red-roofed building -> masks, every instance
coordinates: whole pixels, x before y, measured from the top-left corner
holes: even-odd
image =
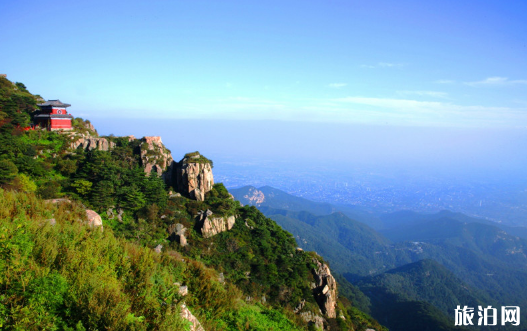
[[[72,105],[63,103],[59,100],[48,100],[47,102],[37,105],[40,109],[36,113],[34,117],[34,122],[36,126],[40,126],[49,130],[72,130],[72,123],[73,116],[67,113],[66,108]]]

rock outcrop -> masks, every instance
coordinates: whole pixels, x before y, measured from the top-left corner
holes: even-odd
[[[169,228],[169,235],[170,233],[169,239],[177,242],[183,247],[187,245],[187,240],[185,234],[187,228],[182,225],[182,224],[178,223],[176,224],[172,224]]]
[[[115,147],[115,143],[107,140],[109,139],[82,135],[72,142],[70,146],[72,149],[76,149],[81,148],[87,151],[96,150],[107,151]]]
[[[324,328],[324,324],[325,320],[322,316],[317,315],[311,312],[303,312],[299,314],[303,321],[309,324],[313,324],[317,327],[316,328],[321,330]]]
[[[211,161],[201,155],[197,152],[187,154],[180,162],[176,164],[175,171],[175,187],[178,192],[189,198],[201,201],[205,200],[205,194],[211,190],[214,184]]]
[[[103,225],[101,216],[96,212],[92,210],[87,209],[86,212],[87,217],[89,226],[94,227],[100,227],[101,231],[103,229]]]
[[[201,211],[198,215],[198,225],[204,238],[209,238],[219,233],[232,229],[236,221],[235,216],[221,216],[213,217],[212,211],[208,210],[206,211]]]
[[[58,198],[54,199],[50,199],[44,200],[45,202],[54,203],[52,204],[68,203],[68,204],[72,203],[72,201],[68,199],[64,198]]]
[[[315,259],[314,260],[317,266],[313,271],[314,277],[316,282],[314,286],[313,291],[315,298],[321,310],[327,317],[332,318],[336,318],[337,290],[337,285],[336,281],[332,275],[329,268],[327,264],[324,264],[319,261]]]
[[[180,316],[184,319],[190,322],[190,331],[205,331],[204,329],[201,325],[199,321],[190,311],[186,306],[185,304],[182,304],[180,308]]]
[[[167,149],[162,142],[161,137],[157,136],[145,136],[139,140],[138,147],[135,148],[134,153],[140,155],[142,165],[146,174],[154,172],[163,177],[168,184],[172,185],[172,175],[173,159],[170,150]],[[93,150],[108,151],[114,148],[116,144],[106,138],[96,136],[97,134],[92,124],[89,130],[93,130],[94,134],[78,133],[73,133],[71,136],[72,141],[69,146],[75,150],[79,148],[89,151]],[[130,143],[137,139],[133,136],[126,136]]]
[[[171,178],[167,178],[172,172],[173,159],[170,151],[162,143],[161,137],[157,136],[146,136],[140,139],[141,143],[139,147],[139,152],[141,159],[142,165],[144,168],[145,173],[149,174],[153,172],[157,173],[159,176],[163,176],[167,182],[171,180]]]
[[[258,206],[262,204],[265,200],[265,196],[263,192],[255,188],[250,188],[248,192],[244,197],[244,198],[248,200],[250,205]]]
[[[93,136],[98,137],[98,134],[95,128],[91,122],[87,120],[83,123],[84,130],[85,128],[89,133],[89,134]]]
[[[106,212],[107,216],[109,219],[113,219],[115,218],[120,222],[124,221],[122,219],[124,211],[122,208],[118,208],[115,210],[114,211],[114,207],[110,207]]]

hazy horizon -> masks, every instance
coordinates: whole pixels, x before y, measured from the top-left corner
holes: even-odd
[[[368,166],[416,170],[421,167],[422,172],[440,173],[449,172],[475,174],[489,172],[497,173],[518,172],[527,167],[527,154],[519,152],[527,150],[527,129],[453,128],[367,125],[281,121],[185,120],[170,120],[96,119],[92,121],[101,135],[134,135],[138,138],[147,135],[161,136],[166,146],[172,151],[173,157],[177,160],[186,153],[197,150],[209,157],[224,162],[235,159],[242,163],[258,161],[267,161],[295,163],[340,163],[346,166]]]

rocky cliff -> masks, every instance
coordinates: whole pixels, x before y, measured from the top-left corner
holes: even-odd
[[[212,211],[208,210],[199,213],[197,217],[199,227],[204,238],[209,238],[219,233],[232,229],[236,221],[235,216],[213,216]]]
[[[185,154],[183,159],[175,165],[175,183],[174,188],[183,195],[189,198],[201,201],[205,200],[205,194],[211,190],[214,184],[214,181],[212,171],[212,162],[197,152]]]
[[[167,182],[171,181],[173,159],[170,151],[162,143],[161,137],[157,136],[146,136],[140,139],[141,143],[138,149],[141,159],[142,165],[144,168],[145,173],[149,174],[153,172],[157,173],[159,176],[163,176]]]
[[[167,149],[162,142],[161,137],[157,136],[146,136],[137,140],[134,136],[127,136],[129,142],[138,141],[137,146],[134,151],[134,154],[139,155],[141,160],[141,164],[147,174],[154,172],[163,177],[168,184],[172,185],[172,173],[173,159],[170,150]],[[96,131],[91,123],[87,122],[82,128],[86,131],[70,133],[71,139],[70,148],[76,150],[80,148],[86,151],[97,150],[104,151],[108,151],[114,148],[116,144],[108,138],[99,137]]]
[[[337,289],[337,283],[335,279],[331,274],[331,272],[327,264],[324,264],[319,261],[315,259],[316,267],[313,271],[314,277],[316,282],[313,291],[316,300],[323,313],[329,318],[336,318]]]
[[[81,135],[74,135],[72,139],[74,139],[70,145],[71,148],[77,150],[75,149],[81,148],[87,151],[94,150],[107,151],[111,149],[116,145],[112,142],[105,138],[101,138],[83,134]]]

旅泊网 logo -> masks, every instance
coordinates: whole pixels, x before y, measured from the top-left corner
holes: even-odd
[[[473,307],[463,306],[463,308],[459,304],[455,310],[455,326],[468,326],[473,325],[494,326],[498,325],[498,309],[490,306],[483,308],[482,306],[478,306],[477,312]],[[516,326],[520,324],[520,306],[501,306],[501,325],[505,325],[508,324]]]

